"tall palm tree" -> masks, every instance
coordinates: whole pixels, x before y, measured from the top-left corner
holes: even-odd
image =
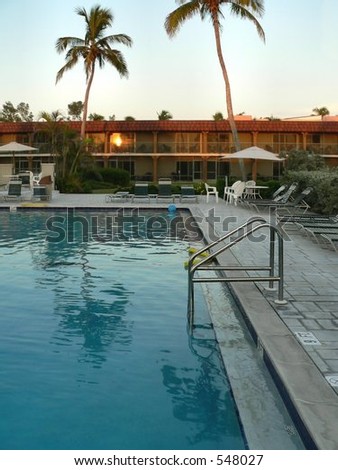
[[[56,49],[58,53],[66,51],[66,63],[58,72],[56,78],[56,83],[62,78],[65,72],[71,69],[82,59],[84,63],[87,84],[84,101],[83,114],[83,118],[81,128],[81,138],[85,139],[85,129],[88,110],[88,104],[90,91],[97,63],[101,69],[106,62],[113,66],[118,72],[121,77],[128,77],[128,69],[124,58],[121,52],[110,47],[115,43],[119,43],[128,46],[132,46],[132,39],[128,36],[124,34],[120,34],[104,36],[106,29],[112,25],[114,18],[113,14],[110,9],[103,8],[98,5],[94,5],[90,10],[88,14],[84,8],[76,8],[74,11],[85,19],[86,27],[85,35],[84,39],[75,37],[62,37],[57,40],[56,45]]]
[[[327,107],[321,107],[319,108],[317,107],[312,110],[316,115],[321,116],[321,119],[323,119],[323,117],[330,114],[330,112]]]
[[[172,37],[177,33],[184,22],[199,13],[202,20],[208,17],[211,18],[215,37],[217,53],[225,84],[226,102],[229,123],[232,133],[236,151],[240,150],[240,143],[234,117],[230,83],[228,74],[223,55],[221,40],[221,21],[224,17],[222,10],[223,5],[229,7],[230,13],[243,19],[247,19],[255,24],[259,36],[265,41],[265,35],[263,29],[256,17],[261,17],[264,12],[264,0],[175,0],[180,6],[167,16],[165,22],[165,28],[169,36]]]

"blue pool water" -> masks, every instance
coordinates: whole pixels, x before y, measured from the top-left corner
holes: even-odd
[[[147,239],[142,227],[138,237],[86,238],[80,223],[71,238],[59,241],[59,234],[70,234],[69,228],[63,232],[62,213],[58,211],[54,233],[46,229],[46,222],[53,214],[45,212],[25,211],[16,213],[0,213],[1,298],[0,331],[0,449],[244,449],[245,442],[207,313],[201,294],[197,292],[199,319],[198,339],[190,337],[186,325],[187,276],[183,266],[187,258],[187,241],[154,237]],[[99,226],[105,226],[108,213],[100,213],[97,218]],[[90,221],[95,214],[86,212],[80,215]],[[46,241],[46,235],[51,235],[52,240]],[[129,223],[126,229],[130,234],[131,227]]]

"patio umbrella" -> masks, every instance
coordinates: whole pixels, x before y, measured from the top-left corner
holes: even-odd
[[[13,159],[13,168],[14,166],[14,158],[16,153],[35,151],[39,149],[26,145],[15,142],[11,142],[9,143],[1,146],[0,148],[0,152],[3,153],[8,153],[12,155]]]
[[[286,159],[280,158],[277,154],[267,151],[264,149],[254,146],[247,148],[220,158],[223,159],[249,159],[253,160],[252,169],[252,179],[256,181],[257,171],[257,161],[267,161],[280,162]]]

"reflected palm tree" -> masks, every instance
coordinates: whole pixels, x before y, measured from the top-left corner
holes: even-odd
[[[109,284],[104,273],[97,270],[93,257],[93,246],[90,242],[69,243],[65,240],[59,243],[41,241],[39,245],[31,248],[32,257],[36,268],[41,269],[41,276],[38,280],[38,288],[47,288],[54,292],[53,309],[53,314],[59,318],[59,325],[53,340],[57,344],[63,344],[67,341],[78,343],[79,338],[83,338],[83,348],[86,354],[81,354],[81,360],[92,362],[97,366],[106,360],[106,352],[114,343],[120,348],[128,348],[132,340],[132,323],[126,319],[126,308],[133,293],[112,275]],[[83,229],[79,226],[74,238],[81,239]]]

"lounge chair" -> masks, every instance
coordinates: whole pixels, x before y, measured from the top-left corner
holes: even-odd
[[[209,184],[205,183],[206,197],[206,201],[208,204],[209,200],[209,196],[215,196],[216,203],[218,203],[218,192],[216,187],[208,185]]]
[[[135,198],[136,199],[150,200],[148,190],[148,183],[135,183],[134,194],[131,195],[131,199],[133,203]]]
[[[271,199],[264,199],[252,202],[249,203],[254,206],[259,205],[264,205],[278,203],[285,203],[289,202],[292,197],[293,194],[296,190],[298,186],[298,183],[292,183],[288,189],[287,190],[285,185],[282,186],[273,194]]]
[[[160,180],[158,184],[158,192],[157,199],[169,199],[169,200],[173,201],[174,197],[172,193],[171,180]]]
[[[181,187],[180,202],[182,202],[185,200],[190,201],[197,202],[197,194],[196,196],[194,187],[190,186],[183,186]]]
[[[21,200],[22,198],[22,182],[20,181],[10,181],[8,185],[8,189],[7,194],[4,195],[4,198],[6,201],[11,200]]]
[[[267,209],[285,209],[290,215],[293,209],[303,209],[303,214],[307,211],[310,206],[306,203],[305,198],[311,193],[313,189],[312,187],[309,187],[304,190],[296,197],[295,197],[293,201],[289,202],[283,202],[282,200],[277,202],[272,202],[264,204],[253,204],[256,208],[258,212],[262,209],[262,210]]]

